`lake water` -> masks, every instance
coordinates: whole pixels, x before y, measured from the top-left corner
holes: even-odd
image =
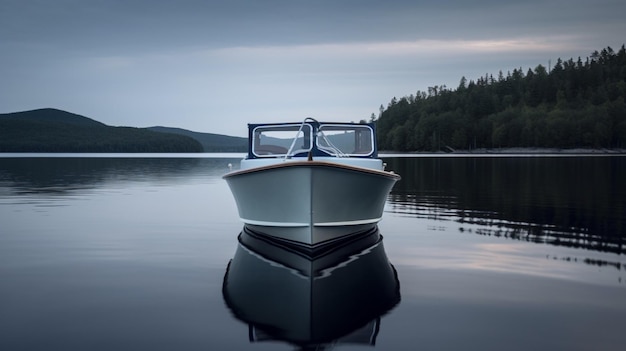
[[[324,258],[308,261],[239,244],[237,237],[243,228],[227,185],[220,177],[239,161],[226,155],[149,155],[90,157],[16,157],[0,157],[0,350],[273,350],[314,349],[315,345],[298,346],[281,339],[305,338],[303,330],[315,328],[314,342],[321,344],[317,349],[366,350],[624,350],[626,343],[626,156],[448,157],[429,155],[414,157],[385,157],[388,167],[403,176],[390,195],[379,229],[383,241],[347,247]],[[327,267],[314,272],[315,279],[306,279],[306,273],[288,266],[294,262],[304,267]]]

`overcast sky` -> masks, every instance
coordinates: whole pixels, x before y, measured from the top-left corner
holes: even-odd
[[[626,0],[536,0],[514,1],[492,0],[380,0],[230,0],[226,1],[98,0],[0,0],[0,113],[52,107],[83,115],[110,125],[142,127],[160,125],[221,134],[246,136],[248,122],[302,121],[306,116],[331,121],[356,121],[367,118],[394,97],[407,96],[436,84],[456,88],[462,76],[472,81],[483,75],[548,65],[558,59],[583,58],[610,45],[616,51],[626,42]]]

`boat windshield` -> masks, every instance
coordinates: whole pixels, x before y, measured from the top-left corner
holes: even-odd
[[[343,156],[366,156],[371,155],[374,151],[374,134],[372,128],[366,125],[321,124],[317,137],[317,148],[334,156],[340,157]]]
[[[312,148],[312,127],[308,124],[290,124],[288,125],[260,126],[255,128],[253,132],[253,143],[252,151],[255,156],[260,157],[277,157],[286,156],[289,149],[293,145],[290,155],[295,155],[301,153],[308,153]]]

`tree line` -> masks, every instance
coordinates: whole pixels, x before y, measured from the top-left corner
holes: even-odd
[[[576,148],[626,148],[626,50],[623,44],[617,53],[610,47],[594,52],[584,60],[580,58],[565,61],[559,58],[552,67],[547,68],[541,64],[524,72],[521,67],[505,74],[501,71],[495,76],[488,74],[473,81],[462,77],[456,90],[444,86],[429,87],[427,92],[421,91],[398,99],[394,97],[385,109],[381,104],[379,116],[372,114],[371,119],[377,125],[379,149],[402,151],[435,151],[439,150],[517,147]]]

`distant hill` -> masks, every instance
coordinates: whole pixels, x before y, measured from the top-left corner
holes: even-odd
[[[203,133],[191,131],[179,128],[161,127],[163,126],[156,126],[147,128],[149,130],[161,133],[168,133],[182,135],[190,137],[198,141],[202,146],[205,152],[247,152],[247,138],[229,136],[209,133]]]
[[[199,142],[190,137],[178,134],[160,133],[143,128],[123,127],[113,127],[83,116],[56,109],[47,108],[28,111],[0,114],[0,152],[203,152],[203,147]]]
[[[84,116],[52,108],[43,108],[45,109],[40,109],[4,114],[0,114],[0,119],[16,119],[23,121],[45,123],[60,123],[84,127],[105,127],[107,125]]]

